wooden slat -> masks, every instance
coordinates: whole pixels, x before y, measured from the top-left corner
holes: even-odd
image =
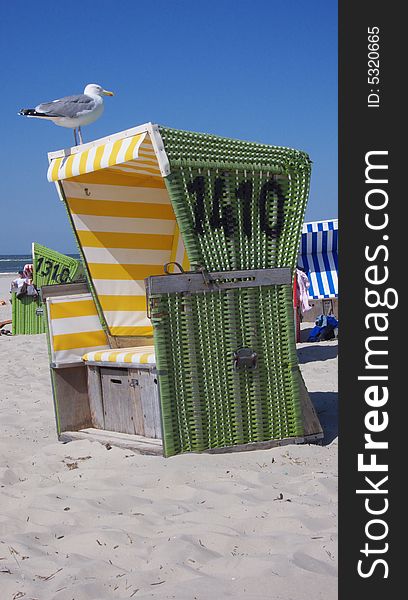
[[[302,375],[299,369],[300,400],[302,415],[302,421],[304,429],[304,437],[316,435],[323,437],[323,431],[318,416],[310,398]]]
[[[145,279],[149,295],[179,292],[207,292],[212,289],[219,290],[276,285],[290,284],[292,280],[291,270],[286,267],[281,268],[261,269],[255,269],[236,271],[214,272],[210,272],[206,274],[198,273],[169,274],[165,275],[158,274],[149,276]]]
[[[81,365],[73,367],[60,369],[51,369],[54,391],[54,397],[57,408],[56,413],[58,417],[59,431],[62,432],[66,430],[78,430],[92,425],[89,405],[86,367]]]
[[[100,374],[100,368],[93,366],[87,366],[88,387],[89,401],[92,423],[93,427],[100,429],[105,429],[105,424],[103,402]]]
[[[301,444],[309,442],[315,442],[323,438],[323,434],[316,434],[318,435],[299,437],[285,438],[278,440],[273,440],[258,442],[253,442],[245,444],[218,448],[214,448],[204,451],[205,453],[214,454],[219,454],[257,450],[263,450],[283,446],[290,444]]]
[[[158,390],[157,380],[155,376],[148,372],[140,370],[138,375],[141,394],[141,398],[143,410],[144,422],[144,429],[146,437],[158,438],[162,439],[160,412]]]
[[[60,442],[66,442],[85,439],[107,445],[119,447],[140,454],[163,456],[163,449],[161,440],[143,437],[136,435],[131,435],[90,428],[79,431],[66,431],[59,436]],[[306,436],[303,438],[286,438],[286,439],[252,443],[241,445],[207,450],[206,453],[215,454],[255,450],[266,449],[274,447],[311,442],[316,442],[324,436],[322,434],[317,436]]]
[[[77,282],[75,283],[62,284],[50,285],[41,286],[42,298],[44,302],[48,298],[71,295],[81,294],[85,293],[89,293],[89,285],[85,282]]]
[[[131,369],[130,368],[128,372],[129,388],[129,393],[131,401],[134,407],[134,416],[135,434],[139,435],[144,436],[146,435],[144,422],[142,402],[141,400],[140,377],[140,371]]]
[[[123,348],[145,346],[153,343],[153,336],[146,337],[134,336],[113,336],[108,333],[108,338],[111,349],[118,349]]]
[[[133,402],[130,396],[128,370],[124,369],[102,367],[100,370],[104,410],[105,428],[106,430],[132,434],[136,433],[135,426],[136,417]]]
[[[61,434],[59,438],[61,442],[65,442],[84,439],[91,441],[99,442],[104,445],[116,446],[140,454],[163,456],[163,449],[161,441],[156,439],[151,439],[136,435],[132,435],[91,428],[87,428],[80,431],[67,431]]]

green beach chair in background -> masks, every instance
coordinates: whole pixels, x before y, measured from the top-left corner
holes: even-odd
[[[33,283],[37,291],[44,285],[77,281],[84,277],[84,273],[81,261],[72,257],[57,252],[35,242],[32,243],[33,277]],[[12,294],[12,331],[13,335],[27,334],[38,334],[46,332],[46,325],[43,318],[43,310],[41,304],[41,300],[39,296],[25,295],[18,297],[14,291]]]

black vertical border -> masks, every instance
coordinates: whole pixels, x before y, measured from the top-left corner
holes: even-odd
[[[408,500],[405,495],[408,467],[406,406],[408,402],[407,380],[408,366],[408,352],[404,350],[408,336],[408,319],[406,315],[404,282],[407,278],[408,235],[406,174],[408,169],[406,110],[404,105],[408,35],[402,11],[404,4],[395,2],[339,0],[339,258],[340,270],[339,416],[339,600],[390,598],[392,593],[405,596],[404,576],[407,571],[405,544],[407,534]],[[358,380],[358,376],[367,374],[364,368],[366,355],[365,340],[376,333],[375,328],[366,328],[366,314],[377,311],[365,305],[365,287],[383,292],[385,288],[396,288],[400,302],[393,311],[381,306],[377,312],[387,312],[389,326],[387,331],[376,335],[388,336],[388,342],[378,342],[389,353],[380,357],[388,366],[386,372],[390,380],[379,384],[387,386],[389,396],[386,406],[377,409],[388,413],[389,425],[381,434],[372,434],[373,439],[387,441],[390,447],[376,452],[377,462],[388,464],[388,471],[384,473],[358,472],[357,455],[366,452],[365,462],[370,460],[370,450],[364,450],[365,418],[370,408],[365,401],[365,389],[373,383]],[[388,205],[381,214],[388,213],[389,225],[384,231],[370,231],[365,224],[367,210],[365,196],[370,187],[365,180],[365,155],[371,151],[388,151],[388,183],[377,185],[388,193]],[[368,514],[364,498],[369,498],[370,507],[379,509],[385,506],[384,497],[388,499],[388,510],[377,518],[385,520],[390,531],[384,539],[377,541],[368,540],[365,530],[367,523],[377,516]],[[379,27],[379,85],[370,85],[368,81],[368,28]],[[386,265],[389,270],[389,280],[382,286],[367,285],[364,272],[370,264],[377,264],[382,277]],[[389,490],[387,494],[356,494],[356,489],[370,489],[363,477],[371,475],[375,482],[388,475],[388,481],[380,488]],[[365,248],[369,247],[371,256],[380,243],[387,246],[389,257],[385,263],[385,250],[379,253],[378,260],[371,263],[365,258]],[[383,563],[377,563],[370,576],[363,578],[357,573],[358,561],[363,560],[362,569],[367,575],[377,558],[387,562],[388,578],[384,577],[386,569]],[[378,93],[380,97],[380,107],[368,107],[368,93]],[[370,534],[381,536],[385,529],[382,524],[369,526]],[[386,550],[382,553],[361,553],[367,542],[371,550]],[[373,216],[380,218],[381,210]],[[377,375],[381,371],[369,371]]]

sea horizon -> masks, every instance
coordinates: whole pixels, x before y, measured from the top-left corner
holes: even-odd
[[[13,275],[19,272],[23,268],[25,264],[32,264],[33,259],[31,254],[0,254],[0,275]],[[66,256],[68,256],[79,259],[80,258],[79,254],[71,253],[66,253]]]

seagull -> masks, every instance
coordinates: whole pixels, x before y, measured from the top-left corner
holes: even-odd
[[[103,96],[114,96],[113,92],[105,90],[99,84],[88,84],[85,88],[83,94],[67,96],[50,102],[41,103],[33,109],[21,109],[18,114],[24,116],[44,119],[53,121],[56,125],[68,128],[72,128],[74,131],[75,146],[78,144],[77,135],[78,130],[80,144],[83,143],[81,130],[81,126],[90,124],[99,118],[102,114],[104,109]]]

